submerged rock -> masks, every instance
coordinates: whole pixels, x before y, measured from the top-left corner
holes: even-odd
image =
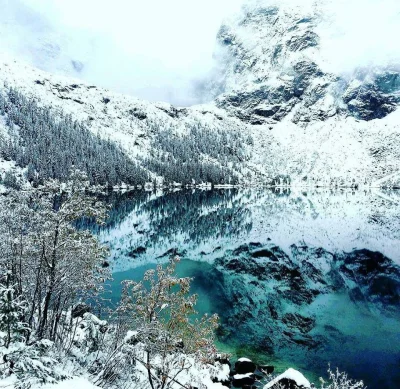
[[[372,302],[384,304],[386,306],[398,307],[400,304],[400,268],[391,260],[378,252],[374,252],[365,250],[356,250],[341,257],[343,262],[340,267],[340,271],[348,281],[346,284],[351,293],[351,297],[355,300],[366,300]]]

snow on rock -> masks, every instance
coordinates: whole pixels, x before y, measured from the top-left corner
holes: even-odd
[[[245,374],[237,374],[233,376],[233,380],[232,383],[233,387],[237,387],[238,388],[247,385],[251,386],[252,385],[255,383],[255,375],[252,373],[249,373]]]
[[[133,341],[134,343],[136,336],[137,338],[138,332],[139,331],[128,331],[127,334],[124,339],[124,342],[129,343]]]
[[[247,373],[245,374],[236,374],[232,377],[236,380],[242,380],[244,378],[248,378],[253,376],[253,373]]]
[[[292,381],[300,388],[310,388],[311,386],[310,382],[298,371],[293,369],[294,368],[290,368],[263,387],[265,388],[263,389],[270,389],[276,384],[284,380],[287,380]]]
[[[242,374],[254,373],[257,367],[256,364],[249,359],[245,358],[240,358],[235,364],[235,370],[239,375]]]
[[[370,69],[357,69],[351,77],[342,75],[338,69],[337,74],[332,72],[332,66],[326,58],[324,49],[330,25],[335,18],[328,0],[313,1],[306,5],[301,1],[248,0],[245,4],[241,13],[223,25],[218,36],[219,41],[228,53],[224,58],[226,66],[224,92],[217,100],[218,105],[229,108],[231,112],[242,119],[258,124],[275,120],[279,121],[288,116],[293,122],[306,124],[312,121],[323,121],[332,116],[348,114],[358,119],[367,120],[384,117],[396,110],[400,86],[397,82],[398,72],[395,66]]]

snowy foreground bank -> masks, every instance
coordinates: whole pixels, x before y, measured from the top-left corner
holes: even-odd
[[[195,355],[186,355],[179,351],[179,347],[167,356],[158,355],[150,362],[154,370],[161,369],[165,364],[169,365],[168,376],[171,378],[166,386],[149,383],[147,365],[141,362],[145,357],[142,343],[138,342],[140,335],[137,331],[128,331],[117,351],[109,353],[103,346],[100,350],[97,344],[101,338],[107,339],[107,335],[102,335],[114,330],[106,321],[100,320],[93,314],[87,312],[75,319],[75,329],[70,349],[61,357],[51,341],[41,341],[35,346],[28,346],[21,344],[11,345],[9,349],[0,348],[0,354],[4,362],[2,367],[3,379],[0,380],[0,388],[19,389],[96,389],[100,388],[109,389],[123,388],[142,389],[162,388],[179,389],[222,389],[227,388],[257,389],[303,389],[315,387],[300,372],[290,368],[280,375],[274,374],[274,367],[259,365],[246,358],[239,358],[233,366],[226,355],[216,354],[214,361],[202,361]],[[345,374],[329,371],[330,382],[321,384],[323,389],[363,389],[363,383],[349,381]],[[10,364],[10,357],[17,357],[16,362]],[[110,375],[115,375],[116,380],[110,380]],[[4,339],[6,333],[0,333],[0,337]],[[3,365],[9,365],[6,370]]]
[[[64,332],[65,347],[63,349],[55,343],[46,339],[33,341],[29,343],[14,341],[6,347],[0,347],[0,356],[2,360],[0,388],[25,389],[41,388],[48,389],[138,388],[142,389],[163,388],[176,389],[180,388],[191,389],[222,389],[226,387],[247,388],[279,388],[310,388],[310,382],[300,373],[291,369],[278,376],[273,375],[274,370],[273,366],[258,366],[249,359],[241,358],[233,366],[226,355],[215,354],[209,357],[199,351],[188,354],[186,350],[189,340],[174,342],[174,346],[166,351],[165,344],[170,341],[162,332],[152,333],[151,329],[126,332],[117,345],[116,339],[122,328],[99,319],[90,312],[85,312],[85,306],[79,306],[74,310],[66,313],[63,323],[71,323],[70,330]],[[7,333],[0,332],[1,344],[7,344]],[[157,338],[152,346],[144,340],[149,337]],[[164,371],[160,379],[159,371]],[[198,328],[199,334],[204,330]]]
[[[12,344],[8,349],[1,347],[0,354],[3,361],[0,388],[19,389],[94,389],[98,388],[111,389],[129,388],[136,389],[168,388],[173,389],[223,389],[227,387],[247,389],[261,388],[266,389],[304,389],[314,387],[301,373],[291,368],[279,375],[274,374],[274,367],[259,365],[246,358],[240,358],[233,366],[226,355],[216,354],[215,360],[200,360],[196,354],[185,355],[178,344],[175,351],[162,355],[157,355],[149,362],[154,381],[149,381],[147,365],[144,363],[146,356],[142,343],[138,341],[141,335],[136,331],[128,331],[121,344],[114,350],[104,346],[110,339],[107,334],[114,334],[115,328],[87,311],[80,317],[74,319],[74,332],[68,352],[58,350],[51,341],[43,340],[29,346],[21,343]],[[329,372],[330,382],[320,388],[329,389],[362,389],[364,384],[351,382],[345,374]],[[165,369],[168,378],[166,387],[159,382],[155,372],[159,369]],[[4,340],[6,333],[0,333],[0,337]]]
[[[4,361],[3,365],[10,365],[0,381],[0,388],[21,389],[19,388],[66,389],[129,388],[152,389],[152,384],[148,381],[147,370],[144,364],[136,363],[134,369],[129,372],[120,371],[117,385],[105,383],[101,378],[105,371],[101,371],[96,374],[91,374],[93,365],[100,362],[102,352],[99,351],[83,355],[83,350],[88,347],[93,349],[93,344],[88,343],[89,337],[96,338],[101,330],[106,324],[90,313],[85,313],[76,332],[76,342],[72,348],[69,356],[65,356],[64,362],[56,362],[55,350],[51,351],[51,341],[45,342],[49,348],[46,356],[31,352],[26,346],[18,345],[13,345],[11,349],[0,348],[0,352]],[[310,382],[299,372],[291,368],[279,375],[273,375],[274,368],[270,366],[258,366],[249,359],[241,358],[232,366],[228,358],[218,354],[214,362],[199,361],[195,356],[184,355],[177,351],[168,357],[175,365],[169,373],[170,377],[175,377],[165,386],[153,386],[157,388],[212,389],[223,389],[227,387],[242,388],[286,389],[311,388]],[[133,359],[139,362],[144,346],[135,342],[138,335],[136,331],[130,331],[124,339],[125,345],[135,355]],[[10,355],[15,355],[16,351],[21,359],[17,363],[8,364]],[[162,364],[162,357],[158,355],[155,365]],[[18,377],[21,372],[25,372],[25,379],[21,381]],[[120,355],[114,354],[115,360],[119,360]],[[125,380],[121,379],[126,372]]]
[[[87,378],[81,377],[77,377],[62,382],[57,384],[53,384],[41,386],[36,386],[42,389],[96,389],[101,387],[92,384]],[[310,388],[310,383],[305,379],[303,375],[297,371],[293,369],[288,369],[287,371],[276,378],[264,386],[264,389],[268,389],[273,388],[282,381],[286,379],[286,382],[292,381],[293,383],[297,383],[298,387],[306,388]],[[7,379],[0,381],[0,388],[14,388],[14,384],[12,379]],[[227,388],[224,386],[220,383],[211,383],[206,386],[209,389],[218,389]]]

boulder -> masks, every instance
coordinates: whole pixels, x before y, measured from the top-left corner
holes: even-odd
[[[80,303],[73,307],[73,308],[71,312],[72,318],[83,317],[85,313],[87,313],[91,311],[91,307],[88,305],[84,303]]]
[[[263,389],[302,389],[311,388],[311,384],[299,371],[289,368],[289,369],[265,385]]]
[[[233,387],[238,388],[242,388],[247,385],[250,386],[251,386],[255,383],[256,379],[254,375],[255,374],[249,373],[245,374],[235,374],[233,377],[232,383]]]
[[[249,359],[245,358],[240,358],[235,364],[235,370],[237,374],[237,375],[241,375],[250,373],[254,373],[257,367],[256,364]]]

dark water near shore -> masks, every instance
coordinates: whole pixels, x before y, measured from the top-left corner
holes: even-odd
[[[297,191],[239,190],[189,191],[167,192],[169,193],[134,192],[130,194],[113,194],[107,199],[113,206],[109,225],[98,234],[111,248],[110,262],[113,267],[114,281],[109,285],[111,303],[117,301],[120,290],[120,282],[125,279],[140,279],[145,271],[159,263],[165,263],[171,255],[179,254],[182,259],[178,271],[180,275],[194,277],[192,291],[199,295],[198,310],[202,313],[219,313],[222,325],[218,333],[218,347],[237,356],[246,356],[263,363],[273,363],[279,371],[289,366],[299,369],[315,382],[319,376],[325,376],[328,364],[348,372],[352,378],[363,379],[368,388],[400,387],[400,193],[375,191]]]

